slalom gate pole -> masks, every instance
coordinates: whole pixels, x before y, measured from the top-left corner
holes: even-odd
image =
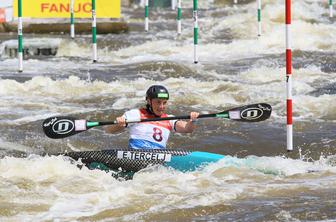
[[[149,0],[145,0],[145,31],[148,32],[149,28],[149,17],[148,19],[149,15]]]
[[[74,18],[74,0],[71,0],[70,3],[70,34],[71,38],[75,38],[75,33]]]
[[[181,33],[181,23],[182,13],[181,4],[181,0],[177,0],[177,32],[179,36]]]
[[[198,57],[197,53],[198,45],[198,2],[197,0],[193,0],[193,10],[194,26],[194,63],[197,64],[198,62]]]
[[[287,104],[286,102],[287,108],[287,151],[292,151],[293,149],[293,135],[292,114],[292,61],[291,40],[291,34],[290,30],[291,20],[291,0],[286,0],[286,7],[285,5],[286,11],[286,76],[287,98]]]
[[[92,0],[92,37],[93,53],[93,61],[94,63],[97,62],[97,50],[96,33],[96,9],[95,0]]]
[[[257,0],[257,5],[258,7],[257,12],[258,28],[258,36],[261,36],[261,0]]]
[[[18,70],[19,72],[23,72],[23,42],[22,44],[23,35],[22,37],[23,32],[22,13],[22,0],[18,0],[18,63]]]

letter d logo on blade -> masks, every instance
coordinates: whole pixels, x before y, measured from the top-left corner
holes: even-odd
[[[263,110],[259,108],[250,108],[243,110],[241,113],[241,118],[249,120],[254,120],[260,118],[263,114]]]
[[[72,121],[68,120],[60,120],[56,122],[55,123],[52,128],[53,131],[58,134],[66,134],[70,132],[74,129],[74,123]]]

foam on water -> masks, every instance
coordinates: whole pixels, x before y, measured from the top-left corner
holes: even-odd
[[[48,77],[37,76],[23,83],[12,80],[0,79],[0,87],[1,103],[7,105],[1,108],[3,115],[11,113],[13,107],[16,107],[16,122],[25,122],[34,119],[44,118],[47,113],[72,113],[76,110],[87,111],[94,110],[98,107],[117,109],[129,109],[143,103],[146,87],[159,82],[143,78],[139,78],[131,81],[125,80],[106,82],[98,80],[92,81],[83,80],[75,76],[59,80],[53,80]],[[283,81],[285,68],[278,69],[263,67],[253,67],[237,75],[222,74],[215,75],[211,73],[212,77],[216,76],[224,80],[207,81],[191,78],[168,78],[160,82],[169,88],[172,93],[171,100],[173,104],[187,104],[191,106],[214,107],[227,107],[258,102],[258,98],[263,98],[263,102],[268,102],[275,106],[274,117],[285,116],[285,85]],[[334,101],[336,94],[323,94],[317,96],[311,93],[324,87],[335,83],[334,73],[325,73],[315,66],[309,66],[296,70],[293,76],[293,94],[295,118],[308,119],[334,120],[336,114]],[[79,101],[93,101],[91,105],[82,106]],[[99,101],[107,101],[109,100],[114,102],[100,104]],[[95,103],[94,98],[99,99]]]
[[[262,17],[262,36],[256,40],[257,27],[256,22],[255,2],[248,4],[239,6],[239,10],[231,11],[226,8],[222,9],[231,13],[224,18],[214,18],[209,15],[204,14],[200,19],[200,36],[199,53],[200,61],[220,61],[224,59],[235,59],[263,54],[278,54],[284,52],[285,38],[283,1],[263,2]],[[98,61],[111,64],[128,64],[155,60],[184,61],[192,61],[192,53],[193,48],[192,39],[192,32],[184,31],[182,37],[178,40],[171,39],[175,35],[174,31],[169,31],[164,35],[169,37],[170,39],[164,39],[160,38],[161,33],[153,34],[154,40],[145,42],[141,44],[122,48],[116,51],[109,51],[105,49],[100,49]],[[304,2],[293,2],[293,19],[291,28],[292,34],[292,41],[293,50],[314,51],[335,51],[336,40],[335,39],[336,28],[325,19],[325,7],[321,4],[314,2],[304,1]],[[62,40],[58,48],[57,58],[66,57],[70,56],[81,57],[90,62],[91,52],[91,47],[85,43],[75,42],[71,42],[68,40]],[[232,42],[226,44],[222,43],[214,43],[214,39],[218,38],[217,34],[224,30],[229,30],[230,35],[234,37]],[[61,71],[65,67],[77,66],[76,62],[68,62],[64,60],[59,68]],[[29,71],[33,68],[31,64],[24,68]],[[186,19],[184,25],[190,23],[191,19]],[[53,41],[60,41],[56,37]],[[32,61],[28,61],[25,63],[32,63]],[[48,68],[46,63],[44,69]]]
[[[7,194],[2,202],[13,200],[20,203],[28,202],[33,199],[34,204],[47,205],[47,209],[36,208],[36,215],[31,215],[26,212],[13,216],[12,220],[21,218],[46,220],[59,219],[73,219],[93,216],[104,211],[110,212],[114,218],[123,220],[140,218],[148,214],[168,212],[175,209],[185,209],[203,206],[214,206],[242,198],[262,196],[266,193],[282,191],[284,195],[288,192],[305,189],[317,189],[321,186],[335,186],[335,180],[336,170],[335,166],[329,165],[327,159],[323,158],[314,162],[307,162],[303,160],[296,160],[280,157],[259,157],[253,156],[242,159],[230,156],[201,170],[184,173],[161,167],[148,168],[135,174],[133,180],[126,181],[114,179],[109,173],[97,170],[89,170],[85,167],[79,169],[66,158],[61,156],[50,156],[42,157],[34,155],[24,159],[20,158],[6,157],[0,160],[1,189],[6,188]]]
[[[216,18],[206,14],[199,16],[200,36],[199,53],[200,61],[213,61],[227,59],[247,57],[260,54],[284,53],[285,37],[283,1],[263,2],[262,17],[262,36],[256,40],[257,27],[256,18],[255,2],[240,5],[239,10],[235,10],[224,8],[222,10],[229,13],[224,20],[222,17]],[[315,2],[304,1],[302,2],[294,2],[292,11],[293,15],[293,20],[291,30],[292,32],[293,50],[320,51],[335,51],[336,40],[335,39],[336,27],[324,18],[326,10],[323,4],[319,4]],[[106,49],[102,49],[99,54],[99,58],[100,62],[106,62],[114,64],[129,64],[131,63],[158,60],[185,61],[192,61],[192,53],[193,48],[191,31],[184,31],[182,37],[178,40],[160,38],[161,33],[154,34],[150,33],[154,37],[154,41],[147,41],[142,44],[122,48],[116,51],[106,51]],[[62,40],[59,46],[57,57],[69,56],[82,57],[90,60],[91,54],[91,47],[85,43],[76,42],[71,42],[67,40]],[[226,44],[222,44],[213,43],[215,39],[219,37],[215,34],[225,30],[229,30],[230,35],[234,37],[233,41]],[[164,35],[173,38],[176,34],[171,31]],[[189,18],[184,21],[184,26],[192,22]],[[32,68],[30,65],[25,67],[28,70]],[[54,41],[60,41],[56,37]],[[67,62],[63,61],[63,67]],[[205,4],[203,7],[208,8]],[[73,65],[77,65],[74,61]]]
[[[265,1],[262,13],[262,37],[256,38],[257,30],[255,6],[255,2],[241,6],[240,10],[225,17],[226,18],[201,17],[200,25],[199,56],[201,62],[212,61],[217,61],[242,58],[263,54],[275,54],[284,53],[285,37],[284,16],[283,1],[275,1],[271,4]],[[323,20],[325,9],[322,5],[297,2],[293,4],[293,20],[291,28],[292,34],[292,44],[293,50],[314,51],[328,51],[333,52],[336,46],[336,42],[335,38],[336,28],[328,22]],[[104,54],[102,59],[107,62],[114,62],[126,64],[140,62],[157,60],[182,61],[192,61],[192,32],[185,32],[180,40],[169,40],[157,38],[139,45],[123,48],[109,54]],[[229,32],[235,39],[226,44],[222,43],[213,43],[219,33],[224,30],[230,30]],[[322,19],[323,22],[316,23],[311,20],[320,21]],[[175,32],[171,32],[172,37]]]

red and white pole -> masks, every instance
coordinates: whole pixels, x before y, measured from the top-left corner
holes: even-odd
[[[292,61],[291,40],[291,34],[290,30],[291,18],[291,0],[286,0],[286,76],[287,98],[287,151],[292,151],[293,149],[293,135],[292,116]]]

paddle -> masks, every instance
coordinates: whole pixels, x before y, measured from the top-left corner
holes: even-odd
[[[60,116],[56,117],[51,117],[44,120],[42,125],[44,133],[49,137],[54,139],[58,139],[68,137],[87,130],[93,127],[100,126],[117,124],[117,121],[108,121],[104,122],[90,121],[82,119],[77,119],[73,117]],[[228,119],[245,122],[256,122],[263,121],[269,118],[271,114],[272,108],[269,104],[263,103],[256,104],[248,105],[230,109],[222,112],[210,114],[200,114],[197,118],[209,118],[214,117]],[[190,115],[183,116],[176,116],[160,118],[142,119],[126,120],[127,123],[133,123],[148,122],[170,120],[186,119],[190,119]]]

